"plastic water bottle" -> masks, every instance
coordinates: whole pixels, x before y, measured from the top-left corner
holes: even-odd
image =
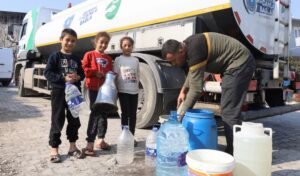
[[[134,138],[132,134],[129,130],[129,127],[127,126],[123,126],[122,132],[118,139],[117,146],[117,153],[116,158],[118,163],[122,165],[124,165],[132,163],[134,159]]]
[[[177,121],[177,112],[171,112],[171,115],[168,121],[164,123],[161,127],[158,132],[157,141],[157,148],[156,171],[156,176],[187,176],[187,167],[185,159],[186,154],[188,150],[188,141],[189,137],[188,133],[184,127]]]
[[[77,87],[74,84],[67,82],[65,88],[65,99],[67,103],[69,109],[71,113],[74,118],[78,118],[79,117],[79,113],[82,106],[83,106],[84,100],[81,93]]]
[[[158,129],[157,127],[153,127],[153,128],[151,132],[148,136],[146,140],[146,144],[145,159],[145,165],[151,167],[155,167],[157,154],[157,145],[156,145]]]

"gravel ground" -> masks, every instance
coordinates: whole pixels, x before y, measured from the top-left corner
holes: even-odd
[[[80,160],[71,159],[67,156],[68,146],[64,128],[62,134],[62,144],[60,147],[60,153],[64,161],[59,164],[53,164],[49,162],[50,149],[48,145],[48,138],[50,126],[50,100],[45,97],[31,97],[21,98],[17,96],[17,89],[14,87],[5,88],[0,86],[0,176],[22,175],[26,176],[45,175],[59,175],[102,176],[149,176],[154,175],[154,169],[145,167],[144,162],[145,140],[150,131],[149,129],[137,129],[135,137],[138,142],[138,147],[135,148],[135,160],[131,165],[125,166],[121,166],[117,164],[115,159],[116,149],[116,139],[121,132],[120,127],[120,118],[109,118],[108,123],[108,130],[106,138],[107,142],[112,145],[112,151],[107,151],[97,150],[97,157],[90,157]],[[267,118],[257,121],[264,123],[265,126],[273,128],[274,133],[273,142],[273,164],[272,168],[274,176],[300,176],[300,130],[299,126],[300,118],[300,112],[295,112],[284,115]],[[79,131],[79,139],[77,143],[79,148],[85,147],[86,143],[85,138],[89,111],[86,110],[81,113],[81,127]],[[225,142],[222,132],[222,127],[220,127],[219,148],[223,150]]]

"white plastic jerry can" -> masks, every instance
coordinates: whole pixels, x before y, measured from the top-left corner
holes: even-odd
[[[272,128],[264,128],[262,123],[243,122],[242,125],[234,125],[234,143],[233,141],[234,149],[234,157],[236,161],[236,167],[234,170],[234,176],[271,176],[272,156]],[[240,131],[237,130],[240,129]]]

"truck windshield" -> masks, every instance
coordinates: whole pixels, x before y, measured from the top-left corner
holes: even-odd
[[[27,22],[25,23],[24,23],[22,27],[20,39],[21,38],[26,34],[27,25]]]

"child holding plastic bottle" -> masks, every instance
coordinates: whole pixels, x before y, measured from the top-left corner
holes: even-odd
[[[94,146],[94,142],[97,135],[99,140],[96,143],[96,148],[106,150],[110,150],[110,145],[106,143],[104,139],[107,129],[107,114],[101,110],[92,108],[93,105],[97,97],[98,92],[99,88],[104,84],[105,78],[106,73],[112,70],[112,60],[110,56],[104,53],[107,48],[110,38],[109,34],[106,32],[99,32],[95,37],[94,42],[95,50],[85,53],[82,64],[86,78],[86,86],[88,90],[90,102],[90,107],[91,111],[88,124],[87,133],[87,146],[82,150],[85,155],[90,156],[95,156]]]
[[[134,42],[132,38],[125,36],[120,41],[120,46],[122,50],[123,54],[121,56],[117,57],[114,63],[114,71],[117,75],[116,83],[118,90],[118,95],[120,102],[122,114],[121,115],[121,126],[128,125],[130,132],[134,135],[135,131],[136,121],[136,116],[138,100],[139,84],[139,60],[135,57],[131,55],[133,48]],[[136,146],[138,142],[134,141],[134,145]]]
[[[51,119],[51,126],[49,138],[49,144],[51,148],[50,162],[55,163],[61,162],[61,158],[59,154],[59,148],[58,148],[61,143],[60,137],[65,121],[65,117],[67,117],[68,124],[66,129],[67,139],[69,140],[70,144],[68,155],[79,159],[83,156],[80,150],[76,147],[76,142],[78,138],[78,130],[81,126],[79,118],[74,118],[68,108],[67,104],[65,100],[65,83],[69,82],[77,86],[80,91],[80,81],[84,79],[84,73],[82,68],[80,59],[71,53],[74,49],[77,39],[77,35],[75,31],[71,29],[64,29],[61,34],[60,39],[61,47],[60,51],[55,52],[50,55],[44,73],[44,75],[49,82],[50,82],[52,86],[51,97],[51,106],[52,110]],[[67,113],[65,114],[66,109]]]

